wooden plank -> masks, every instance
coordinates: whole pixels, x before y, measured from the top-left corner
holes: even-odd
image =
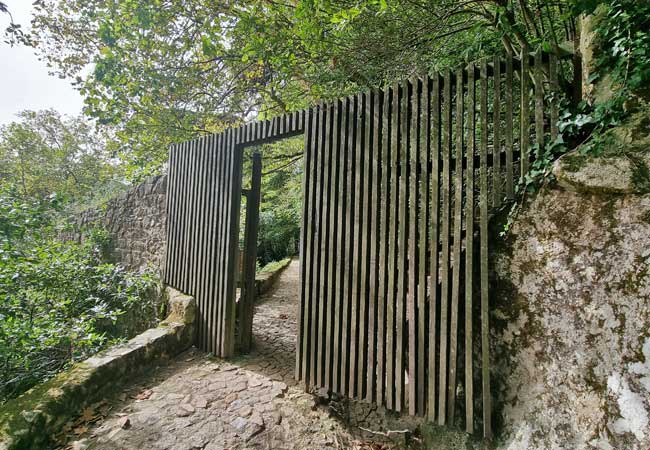
[[[440,76],[436,73],[431,81],[431,131],[430,158],[432,167],[430,185],[430,198],[429,203],[430,207],[429,264],[429,310],[428,351],[427,406],[427,420],[434,422],[436,415],[436,376],[437,320],[439,256],[439,217],[440,207],[439,203],[440,147],[441,128],[440,115]]]
[[[552,52],[549,56],[549,74],[550,92],[552,96],[550,116],[550,131],[551,143],[555,142],[558,136],[559,106],[559,98],[560,92],[558,82],[558,69],[557,56],[555,52]]]
[[[438,407],[438,425],[445,425],[446,421],[447,380],[448,320],[449,280],[449,264],[450,260],[449,249],[450,215],[450,165],[452,140],[451,107],[451,75],[448,69],[444,74],[443,118],[442,131],[442,187],[441,236],[442,254],[440,264],[441,271],[440,275],[441,279],[440,334],[439,390]]]
[[[341,156],[341,100],[335,100],[332,134],[333,185],[332,183],[334,213],[332,217],[331,229],[333,234],[332,265],[332,275],[333,279],[331,288],[332,296],[332,306],[331,311],[333,324],[332,349],[332,371],[330,389],[337,393],[339,389],[340,362],[342,348],[341,339],[341,317],[342,285],[341,268],[342,264],[341,249],[341,243],[344,239],[342,221],[342,207],[343,178]]]
[[[409,214],[408,224],[409,228],[408,243],[407,272],[408,282],[407,302],[408,342],[408,410],[410,415],[416,415],[417,411],[416,385],[417,381],[417,370],[416,366],[417,352],[417,324],[416,313],[418,273],[417,264],[418,192],[418,142],[419,108],[418,80],[415,76],[410,83],[411,97],[406,99],[411,107],[409,130],[409,156],[408,165],[409,169],[406,175],[409,179],[409,202],[407,206]]]
[[[514,181],[513,158],[513,77],[513,60],[512,53],[508,53],[506,57],[505,101],[506,102],[505,121],[505,140],[506,162],[506,193],[509,200],[514,200]]]
[[[221,213],[225,210],[225,198],[224,194],[225,190],[225,165],[223,149],[225,142],[226,133],[224,132],[219,134],[214,151],[215,165],[215,215],[216,215],[213,245],[214,270],[212,276],[210,299],[211,306],[209,312],[209,318],[211,325],[210,335],[207,338],[206,352],[207,351],[218,355],[219,349],[218,343],[219,337],[221,311],[220,311],[222,294],[221,287],[221,281],[224,270],[223,266],[224,261],[222,248],[226,240],[222,238],[225,218],[225,214]]]
[[[387,86],[382,93],[383,97],[381,121],[381,160],[378,168],[381,180],[379,222],[380,220],[379,265],[380,263],[378,295],[376,358],[377,362],[376,403],[381,406],[385,401],[385,366],[386,326],[386,318],[388,291],[388,285],[387,280],[389,268],[388,250],[389,242],[389,224],[390,186],[389,181],[391,160],[390,159],[390,104],[391,92]]]
[[[463,165],[464,141],[463,137],[464,125],[463,121],[464,109],[464,94],[463,71],[459,70],[456,77],[456,100],[455,131],[456,149],[455,153],[454,188],[455,192],[453,228],[452,287],[451,295],[450,314],[449,359],[447,414],[447,421],[450,426],[454,425],[456,396],[457,370],[458,334],[461,260],[462,256],[462,215],[463,193]]]
[[[500,57],[494,56],[493,93],[493,138],[492,160],[493,162],[492,173],[493,207],[499,208],[502,200],[501,177],[501,88],[501,70]]]
[[[201,291],[197,289],[199,283],[201,272],[200,256],[203,239],[202,238],[203,228],[202,223],[204,207],[203,202],[203,177],[205,166],[203,159],[204,151],[203,152],[204,142],[204,138],[198,138],[196,145],[196,174],[195,205],[196,211],[193,222],[193,232],[194,238],[192,244],[193,250],[192,260],[193,258],[193,268],[191,276],[191,284],[190,288],[193,293],[196,300],[198,309],[204,312],[206,307],[205,303],[205,299]]]
[[[544,96],[543,73],[542,52],[541,47],[535,52],[534,63],[535,105],[535,122],[536,142],[538,154],[542,154],[545,145],[544,140]]]
[[[295,379],[307,382],[306,369],[308,357],[307,338],[309,327],[309,309],[308,305],[309,297],[308,291],[310,271],[311,253],[311,232],[310,234],[312,204],[310,194],[313,180],[311,174],[313,163],[313,151],[311,147],[311,108],[308,112],[307,126],[305,130],[304,139],[303,174],[302,187],[303,197],[300,248],[300,305],[298,323],[298,335],[296,353],[297,354],[295,372]]]
[[[166,219],[165,228],[166,236],[165,263],[163,273],[163,282],[170,285],[170,278],[169,276],[172,265],[172,254],[170,247],[173,243],[175,239],[173,232],[173,228],[175,227],[175,215],[174,202],[175,194],[173,181],[175,174],[175,145],[170,145],[168,152],[168,165],[167,176],[166,199]]]
[[[370,203],[369,207],[370,217],[370,264],[369,268],[370,272],[369,300],[368,311],[368,332],[366,382],[366,399],[369,403],[376,399],[376,356],[375,352],[376,346],[377,315],[379,299],[379,268],[380,264],[379,253],[380,225],[379,221],[381,182],[379,169],[381,162],[381,153],[380,132],[382,124],[381,117],[381,92],[375,90],[371,93],[372,99],[372,115],[369,122],[372,127],[372,135],[369,145],[371,166],[369,170],[371,175],[370,186]]]
[[[227,194],[229,178],[228,179],[229,161],[228,143],[230,133],[226,130],[221,135],[220,143],[218,151],[218,156],[220,168],[219,173],[219,227],[217,233],[217,266],[214,297],[215,306],[212,320],[213,331],[210,337],[210,351],[217,355],[221,355],[221,346],[223,307],[223,300],[225,295],[224,288],[224,280],[227,269],[226,264],[226,245],[227,241],[225,236],[227,228],[228,216],[222,212],[227,211],[228,206],[227,202],[228,198]]]
[[[344,250],[343,299],[342,337],[341,341],[347,351],[342,355],[340,375],[340,392],[346,396],[350,390],[349,374],[350,362],[350,355],[349,350],[352,339],[350,331],[352,295],[352,260],[354,241],[353,233],[354,227],[353,195],[354,187],[354,126],[355,104],[354,97],[346,97],[344,101],[344,122],[342,126],[345,134],[344,157],[345,186],[344,231],[346,238],[346,245]]]
[[[232,153],[233,169],[232,182],[229,189],[231,197],[231,207],[229,215],[229,247],[228,258],[229,262],[227,276],[227,291],[225,301],[225,322],[223,342],[223,357],[229,357],[234,355],[236,310],[236,290],[239,264],[238,263],[239,253],[238,248],[241,199],[241,189],[243,154],[243,148],[235,145],[235,141],[232,140],[230,149]]]
[[[522,46],[521,71],[520,75],[521,83],[521,91],[520,95],[521,99],[520,114],[520,138],[521,166],[520,182],[523,182],[528,172],[529,160],[529,130],[530,126],[529,97],[530,74],[529,65],[529,50],[527,46]]]
[[[370,150],[372,109],[370,92],[362,93],[363,105],[361,112],[362,122],[362,153],[361,158],[362,164],[360,173],[362,194],[361,220],[359,237],[361,245],[360,254],[359,326],[357,352],[357,374],[358,398],[364,398],[366,393],[366,378],[368,335],[367,337],[369,290],[369,254],[371,237],[370,232],[370,202],[371,180],[372,175],[370,171]]]
[[[223,166],[222,185],[222,208],[219,238],[219,263],[216,298],[216,310],[214,327],[215,329],[214,334],[210,338],[212,343],[214,355],[223,356],[223,345],[226,288],[226,281],[228,269],[228,242],[229,214],[227,213],[230,209],[229,187],[231,182],[231,168],[232,154],[228,150],[230,149],[231,129],[224,130],[224,137],[221,150],[221,157]]]
[[[332,213],[332,165],[331,126],[333,113],[332,102],[326,104],[326,119],[324,141],[325,160],[322,196],[320,200],[323,204],[323,232],[320,248],[324,262],[321,266],[321,277],[319,303],[319,327],[321,331],[319,335],[320,341],[319,354],[322,367],[319,373],[318,384],[323,387],[330,388],[330,372],[332,325],[329,314],[331,304],[332,260],[331,248],[332,243],[331,228],[333,224],[331,219]]]
[[[491,405],[489,371],[489,335],[488,312],[489,303],[488,298],[488,223],[489,217],[487,167],[487,148],[488,144],[487,119],[487,100],[488,96],[487,87],[487,65],[484,59],[481,64],[481,86],[480,101],[481,133],[480,156],[480,270],[481,296],[481,337],[482,385],[483,407],[484,437],[490,439],[492,435],[491,426]]]
[[[399,142],[400,86],[396,82],[392,88],[391,122],[390,179],[390,205],[388,209],[390,213],[389,226],[389,255],[388,282],[386,341],[386,405],[388,409],[395,409],[395,370],[395,323],[396,297],[397,266],[398,218],[397,214],[399,202],[399,163],[400,157]]]
[[[409,194],[409,173],[408,169],[409,161],[409,82],[404,80],[401,84],[402,94],[400,104],[400,174],[399,187],[400,193],[399,208],[398,279],[397,288],[396,317],[395,321],[396,329],[395,394],[396,398],[395,405],[395,411],[401,411],[404,404],[404,390],[405,380],[404,373],[406,366],[404,359],[405,353],[408,343],[408,337],[404,336],[406,324],[406,309],[408,290],[408,237],[409,231],[408,224],[409,216],[408,212]]]
[[[178,154],[177,145],[171,145],[169,149],[169,164],[166,198],[167,202],[167,209],[166,232],[167,237],[166,244],[166,260],[164,276],[164,282],[169,285],[174,287],[174,276],[177,265],[174,251],[177,240],[177,231],[178,203],[177,198],[178,194],[177,183],[176,179],[178,174]]]
[[[324,175],[325,152],[323,147],[325,123],[325,107],[322,102],[318,105],[317,128],[317,138],[315,145],[317,154],[316,187],[315,201],[316,209],[315,226],[316,224],[314,247],[316,256],[315,261],[315,275],[314,282],[312,286],[313,298],[311,335],[312,345],[310,358],[311,362],[311,374],[310,376],[311,384],[320,386],[321,377],[319,377],[318,373],[321,367],[318,356],[319,349],[318,332],[318,324],[322,323],[319,318],[319,312],[321,302],[320,285],[321,269],[322,259],[321,261],[322,252],[320,251],[323,232],[322,213],[323,206],[322,197],[322,190]]]
[[[362,144],[363,136],[362,119],[364,98],[362,94],[357,94],[355,100],[354,167],[353,171],[354,181],[354,194],[353,199],[354,223],[352,238],[353,242],[352,267],[351,281],[352,285],[350,336],[349,397],[354,398],[358,395],[357,374],[357,353],[359,349],[359,314],[360,292],[361,250],[363,211],[362,195],[363,161],[363,149]]]
[[[216,271],[218,255],[216,243],[218,232],[218,228],[222,214],[219,213],[220,209],[218,207],[220,200],[220,175],[219,154],[218,149],[221,144],[221,134],[211,136],[210,149],[210,160],[211,172],[210,181],[212,194],[211,195],[210,210],[209,245],[208,259],[209,257],[208,272],[205,282],[205,288],[207,304],[206,317],[210,327],[208,331],[208,337],[205,341],[212,342],[210,338],[214,333],[214,316],[216,308],[216,300],[215,295],[216,285]]]
[[[348,325],[344,321],[344,298],[346,294],[344,284],[344,280],[347,261],[346,254],[347,242],[347,235],[345,226],[347,213],[346,208],[346,165],[347,151],[346,147],[347,105],[344,100],[337,102],[337,128],[336,143],[337,185],[336,189],[337,201],[336,234],[338,238],[336,246],[336,294],[334,332],[335,339],[334,354],[335,363],[333,391],[339,393],[343,393],[344,377],[342,373],[345,366],[345,356],[347,352],[347,345],[343,339],[342,329]]]
[[[262,160],[259,151],[252,154],[251,175],[251,183],[246,202],[246,209],[244,247],[243,278],[241,285],[240,309],[241,313],[239,322],[240,328],[241,351],[247,354],[250,350],[252,339],[253,311],[256,294],[255,289],[255,280],[257,255],[258,230],[261,188]]]
[[[307,247],[308,255],[306,259],[307,269],[307,277],[305,289],[306,297],[305,306],[305,323],[307,327],[303,344],[303,350],[305,357],[303,369],[303,378],[307,388],[315,382],[314,374],[315,346],[315,327],[314,323],[315,297],[314,287],[316,279],[315,257],[317,237],[317,218],[318,204],[317,200],[318,168],[319,154],[317,146],[319,123],[319,110],[316,106],[310,112],[307,118],[311,121],[309,141],[309,151],[311,152],[310,179],[308,195],[310,196],[308,240]]]
[[[475,78],[474,64],[470,64],[468,72],[468,96],[467,100],[468,110],[467,118],[468,126],[466,193],[466,240],[465,263],[465,403],[466,433],[473,433],[473,351],[473,277],[474,225],[474,168],[476,117]]]
[[[428,180],[428,173],[430,149],[429,143],[430,137],[429,117],[430,109],[430,92],[429,81],[427,77],[419,81],[420,88],[419,93],[420,97],[419,114],[418,176],[419,184],[418,203],[419,215],[417,245],[418,251],[418,277],[417,328],[418,332],[417,343],[417,391],[416,395],[417,401],[417,414],[422,416],[426,414],[426,351],[426,310],[427,282],[428,220],[429,185]]]

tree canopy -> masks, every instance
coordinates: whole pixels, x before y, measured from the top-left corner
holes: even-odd
[[[85,111],[101,123],[115,125],[122,152],[137,170],[135,176],[157,171],[165,162],[168,144],[203,133],[217,131],[250,117],[301,108],[320,98],[333,98],[368,87],[381,86],[388,81],[449,66],[499,51],[518,52],[522,45],[559,45],[573,34],[569,1],[493,0],[454,1],[446,0],[281,1],[165,0],[37,0],[30,41],[57,75],[71,78],[85,97]]]

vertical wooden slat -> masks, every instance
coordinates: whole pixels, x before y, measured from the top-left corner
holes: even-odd
[[[416,387],[417,379],[416,370],[417,348],[416,342],[417,336],[416,305],[417,301],[417,284],[418,278],[417,261],[417,243],[416,239],[418,225],[417,216],[418,204],[417,200],[418,192],[417,176],[418,164],[418,125],[419,119],[418,115],[419,109],[418,80],[415,76],[411,82],[411,97],[406,99],[411,107],[410,123],[409,154],[408,164],[409,170],[406,175],[409,179],[409,202],[407,206],[409,213],[409,225],[407,271],[408,279],[407,308],[408,338],[408,410],[410,415],[415,415],[417,411]]]
[[[232,136],[232,129],[227,129],[224,133],[224,141],[221,150],[221,155],[224,167],[223,170],[222,189],[222,203],[223,207],[221,228],[219,240],[220,242],[220,261],[221,265],[218,276],[217,305],[215,328],[215,332],[211,339],[215,354],[221,356],[224,354],[224,350],[223,341],[224,337],[225,305],[228,269],[228,228],[230,205],[230,192],[229,188],[231,184],[232,172],[232,153],[229,151],[231,146],[230,143]]]
[[[225,301],[225,320],[223,343],[224,352],[222,356],[227,357],[234,355],[235,336],[236,300],[236,288],[238,280],[239,269],[238,259],[239,253],[238,249],[239,237],[239,223],[240,219],[243,149],[235,145],[235,141],[232,140],[230,150],[232,153],[233,171],[232,180],[229,190],[231,197],[231,206],[229,216],[229,248],[228,259],[230,263],[228,269],[228,280],[227,291]]]
[[[392,88],[391,125],[390,197],[389,241],[388,293],[387,298],[386,351],[386,404],[389,409],[395,409],[395,321],[396,299],[396,273],[398,269],[397,262],[398,223],[399,185],[399,135],[400,89],[399,84],[395,83]]]
[[[388,282],[387,282],[389,267],[388,250],[390,238],[389,220],[390,194],[390,187],[389,180],[391,163],[390,156],[390,106],[391,92],[388,86],[383,91],[381,139],[381,162],[378,168],[380,172],[381,180],[380,232],[381,238],[379,245],[380,256],[379,254],[380,263],[378,296],[377,327],[377,348],[376,352],[377,366],[377,374],[376,401],[378,405],[383,405],[385,401],[385,358],[387,341],[386,326],[386,317],[388,293]]]
[[[170,284],[170,269],[173,267],[171,258],[173,253],[170,249],[170,245],[175,241],[175,237],[173,231],[175,225],[174,221],[176,216],[174,207],[175,191],[175,185],[173,181],[176,169],[175,164],[175,145],[171,145],[168,151],[166,199],[166,221],[165,225],[166,237],[165,260],[163,271],[163,282]]]
[[[487,102],[488,96],[487,87],[487,64],[484,59],[481,63],[481,96],[480,100],[481,134],[480,157],[480,271],[481,297],[481,350],[483,411],[484,433],[485,438],[491,438],[491,408],[489,362],[489,334],[488,311],[489,304],[488,297],[488,230],[489,210],[488,206],[487,155],[488,136],[487,127]]]
[[[501,62],[500,57],[494,56],[493,97],[493,126],[492,173],[493,206],[496,208],[500,207],[502,199],[501,180]]]
[[[354,212],[353,208],[354,194],[354,160],[355,156],[354,145],[354,116],[356,112],[356,103],[353,97],[346,97],[344,110],[345,111],[343,128],[345,135],[344,155],[345,173],[345,211],[344,232],[347,244],[344,250],[345,256],[345,264],[343,276],[343,302],[342,334],[341,341],[346,351],[342,354],[340,376],[341,392],[347,395],[351,390],[349,379],[350,363],[351,359],[349,349],[352,344],[352,338],[350,322],[351,320],[353,275],[352,271],[354,238]]]
[[[368,335],[368,305],[370,301],[369,274],[371,233],[370,226],[370,197],[372,174],[370,169],[371,163],[371,124],[372,116],[371,93],[366,91],[363,95],[362,122],[362,164],[361,173],[362,205],[361,209],[362,219],[359,239],[361,243],[360,258],[359,325],[357,352],[357,381],[359,398],[364,398],[366,394],[366,382]]]
[[[523,181],[528,172],[529,160],[529,130],[530,126],[529,97],[529,81],[530,77],[529,62],[529,51],[528,47],[524,45],[521,51],[521,71],[520,75],[521,81],[521,91],[520,95],[521,99],[520,116],[520,141],[521,167],[520,182],[524,182]]]
[[[324,142],[325,159],[324,174],[323,195],[320,200],[323,204],[323,221],[324,233],[321,242],[321,250],[323,259],[319,297],[319,324],[321,328],[319,349],[322,366],[318,385],[328,388],[330,387],[330,373],[332,324],[329,315],[331,304],[332,262],[332,238],[331,233],[332,219],[332,164],[331,127],[333,111],[332,103],[327,103],[326,110],[326,118]]]
[[[210,278],[210,285],[207,296],[208,298],[208,309],[206,312],[206,316],[209,323],[209,330],[210,336],[205,339],[206,343],[204,349],[209,352],[218,353],[216,346],[218,323],[217,319],[221,296],[220,291],[219,278],[221,273],[222,257],[220,246],[222,242],[221,235],[221,229],[223,225],[224,216],[223,212],[223,170],[221,146],[223,145],[224,133],[220,133],[215,138],[212,150],[214,162],[214,179],[213,179],[215,194],[213,214],[214,218],[211,247],[212,253],[212,262]]]
[[[317,126],[318,131],[315,146],[317,153],[316,190],[315,198],[317,207],[316,212],[315,223],[316,229],[314,246],[316,255],[315,264],[315,277],[312,289],[313,296],[311,346],[311,382],[315,385],[320,385],[322,377],[318,375],[321,367],[318,356],[319,349],[318,332],[318,324],[322,323],[319,317],[320,304],[322,300],[320,290],[321,264],[325,264],[322,260],[321,243],[323,236],[322,212],[323,208],[322,195],[323,178],[325,159],[325,152],[322,144],[324,140],[325,116],[325,105],[321,102],[318,107]]]
[[[308,344],[307,336],[309,331],[309,283],[311,271],[311,243],[312,233],[308,230],[312,223],[311,212],[313,205],[310,192],[313,183],[312,172],[314,151],[311,146],[311,136],[312,132],[311,121],[312,110],[309,108],[307,123],[304,136],[303,179],[302,189],[303,197],[300,257],[300,287],[301,291],[300,302],[300,316],[298,322],[298,334],[295,379],[301,379],[307,384]]]
[[[331,269],[332,275],[330,319],[332,323],[332,349],[331,380],[328,385],[332,391],[338,391],[338,383],[340,367],[340,352],[341,348],[340,335],[340,319],[341,285],[342,281],[340,275],[340,243],[343,239],[341,223],[341,183],[342,179],[340,154],[340,126],[341,120],[340,101],[335,99],[333,107],[332,144],[332,161],[333,167],[332,194],[333,212],[331,216],[330,230],[333,235],[332,244]]]
[[[449,253],[450,211],[450,171],[452,138],[451,117],[451,73],[447,70],[444,74],[443,118],[442,133],[443,142],[442,147],[442,207],[441,216],[442,220],[441,233],[442,254],[440,263],[441,269],[440,341],[439,386],[438,411],[438,424],[443,426],[446,422],[446,402],[447,386],[448,314],[449,286],[449,264],[450,260]]]
[[[178,240],[176,234],[178,213],[177,212],[177,198],[178,192],[176,179],[178,171],[178,156],[177,145],[171,145],[169,149],[169,160],[166,198],[167,204],[166,233],[167,237],[166,242],[166,261],[164,274],[164,282],[170,286],[174,286],[173,277],[174,272],[177,266],[175,259],[174,247]]]
[[[396,344],[395,379],[396,392],[395,411],[401,411],[404,404],[405,362],[404,358],[408,342],[404,335],[406,323],[406,309],[408,290],[408,251],[409,189],[409,119],[408,115],[409,103],[409,82],[404,80],[401,84],[402,95],[400,102],[400,153],[399,210],[398,277],[396,311]]]
[[[379,257],[380,227],[379,221],[381,182],[380,176],[381,152],[380,134],[381,126],[381,92],[374,91],[371,93],[372,99],[372,114],[368,121],[372,128],[372,137],[369,146],[371,153],[370,157],[371,165],[369,169],[371,176],[369,213],[370,211],[370,276],[368,315],[368,333],[366,383],[366,400],[371,403],[376,397],[376,356],[375,352],[376,346],[377,315],[379,300],[379,273],[380,261]]]
[[[363,167],[363,149],[362,145],[363,137],[362,119],[364,98],[362,94],[358,94],[355,98],[355,117],[354,162],[354,168],[353,172],[354,182],[353,208],[354,212],[354,225],[352,237],[353,241],[353,251],[351,267],[352,271],[352,296],[350,332],[350,358],[349,381],[349,395],[353,398],[358,395],[357,374],[357,354],[359,350],[359,317],[361,290],[361,281],[360,277],[361,265],[361,252],[363,209],[362,199]]]
[[[540,155],[543,151],[544,145],[544,93],[543,76],[542,53],[541,46],[535,53],[534,63],[535,61],[534,70],[535,98],[535,125],[537,150]]]
[[[468,96],[467,100],[468,110],[467,118],[468,122],[467,131],[467,165],[466,188],[466,205],[465,209],[466,219],[465,280],[465,401],[466,433],[473,433],[473,308],[473,256],[474,246],[473,242],[474,234],[474,166],[475,144],[475,130],[476,126],[475,117],[475,66],[471,63],[468,68]]]
[[[198,309],[205,312],[205,298],[202,294],[201,289],[197,290],[198,285],[201,278],[201,252],[203,240],[202,234],[204,230],[203,224],[202,224],[204,207],[203,203],[204,199],[203,192],[203,177],[206,168],[203,159],[205,153],[204,148],[204,138],[197,139],[196,168],[196,179],[195,200],[194,204],[196,209],[195,217],[193,223],[193,240],[192,245],[193,249],[193,267],[191,279],[192,283],[190,288],[196,300]]]
[[[464,150],[463,131],[464,127],[463,120],[464,111],[463,98],[464,94],[463,71],[459,70],[456,74],[456,103],[455,126],[455,138],[456,142],[454,178],[454,188],[455,192],[453,228],[452,286],[450,310],[449,366],[448,384],[447,419],[449,425],[453,425],[455,413],[457,370],[458,333],[460,286],[460,279],[462,239],[462,215],[463,193],[463,162]]]
[[[309,196],[309,228],[306,232],[308,236],[307,241],[307,249],[305,297],[305,323],[307,327],[306,337],[303,346],[303,351],[305,355],[305,362],[303,368],[303,379],[307,387],[315,383],[315,373],[314,366],[316,357],[315,353],[316,329],[314,318],[315,304],[315,296],[314,287],[316,283],[315,267],[316,256],[314,255],[317,243],[317,214],[318,206],[316,189],[318,185],[318,163],[320,156],[317,145],[320,109],[315,106],[307,117],[311,122],[309,149],[311,153],[310,174],[310,190],[304,194]]]
[[[513,159],[513,72],[513,60],[512,53],[508,53],[506,57],[505,101],[506,102],[505,121],[505,140],[506,162],[506,193],[509,200],[514,199],[514,182]]]
[[[218,298],[216,294],[216,275],[219,259],[218,247],[216,243],[219,235],[219,227],[223,216],[219,207],[221,198],[221,168],[220,161],[221,161],[219,149],[222,141],[222,134],[212,136],[210,147],[211,175],[211,184],[212,196],[210,210],[209,256],[208,275],[206,278],[206,290],[207,307],[205,312],[209,326],[208,332],[210,336],[213,336],[215,329],[214,324]],[[204,348],[207,351],[214,351],[210,344]],[[208,339],[208,342],[213,342],[213,339]]]
[[[347,344],[343,341],[342,330],[348,324],[343,322],[344,318],[344,298],[345,294],[344,281],[344,273],[347,262],[346,255],[346,250],[348,243],[345,226],[347,213],[346,206],[346,166],[347,151],[346,147],[347,105],[344,101],[337,101],[338,116],[336,121],[338,130],[336,140],[336,161],[338,173],[336,192],[337,200],[336,234],[338,237],[336,253],[337,260],[336,265],[336,273],[335,314],[334,331],[335,341],[334,352],[335,370],[333,376],[333,392],[343,393],[344,378],[341,373],[345,366],[344,362],[347,351]]]
[[[419,123],[418,167],[419,181],[418,207],[419,215],[417,243],[418,251],[418,279],[417,328],[418,332],[417,341],[417,412],[420,416],[425,414],[426,396],[425,390],[426,384],[426,309],[427,283],[428,219],[428,170],[430,149],[429,145],[430,135],[429,121],[430,101],[429,79],[427,77],[419,81],[420,88]]]
[[[436,73],[431,81],[431,138],[430,157],[432,165],[430,187],[430,226],[429,249],[430,256],[429,281],[429,311],[428,344],[428,375],[427,386],[428,390],[427,405],[427,420],[434,422],[436,415],[436,378],[437,320],[439,257],[439,179],[440,171],[439,162],[441,154],[440,149],[441,126],[440,117],[440,76]]]

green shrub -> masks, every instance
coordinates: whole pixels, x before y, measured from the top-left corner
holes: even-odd
[[[116,265],[103,262],[102,257],[107,241],[105,233],[97,230],[89,232],[82,243],[58,241],[49,223],[53,206],[51,201],[23,201],[10,190],[0,191],[0,375],[0,402],[16,396],[38,383],[51,377],[75,361],[86,358],[117,338],[115,323],[117,318],[125,313],[134,314],[143,313],[151,316],[152,302],[141,299],[152,298],[146,294],[156,282],[151,274],[133,274]]]

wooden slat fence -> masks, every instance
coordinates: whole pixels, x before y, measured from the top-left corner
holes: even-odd
[[[235,349],[239,219],[240,212],[243,148],[304,133],[303,217],[301,247],[301,297],[295,377],[312,385],[422,417],[442,425],[462,422],[469,433],[481,424],[484,436],[491,437],[489,290],[489,218],[508,200],[514,199],[516,189],[546,141],[557,138],[558,96],[546,95],[558,91],[558,58],[538,52],[522,61],[511,56],[471,64],[462,70],[396,82],[389,87],[318,104],[310,109],[250,124],[175,146],[170,150],[168,194],[168,238],[165,283],[197,298],[199,326],[197,346],[220,356],[231,356]]]
[[[514,198],[516,186],[527,173],[538,149],[557,134],[557,103],[544,94],[557,90],[558,61],[555,56],[539,52],[523,61],[511,56],[482,61],[455,72],[406,80],[384,88],[317,105],[305,113],[304,197],[301,251],[301,304],[296,376],[310,386],[323,387],[345,396],[364,399],[394,410],[422,416],[441,425],[463,422],[468,433],[481,423],[485,437],[491,437],[489,293],[488,279],[489,219],[506,201]]]

